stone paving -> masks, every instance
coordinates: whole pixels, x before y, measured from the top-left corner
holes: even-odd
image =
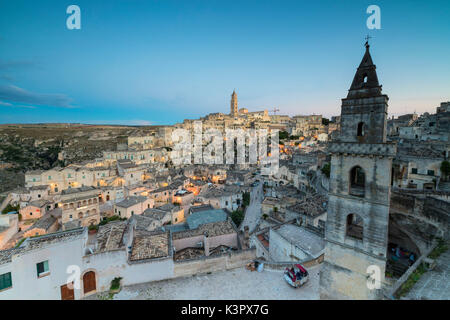
[[[144,300],[148,299],[163,300],[179,299],[182,300],[208,300],[212,299],[225,300],[248,300],[252,299],[263,300],[275,299],[284,300],[312,300],[319,299],[319,279],[320,265],[308,269],[310,276],[309,281],[302,287],[298,288],[294,288],[288,285],[283,277],[283,271],[276,271],[264,270],[263,272],[251,271],[241,268],[209,274],[174,279],[147,283],[124,287],[119,293],[114,296],[113,300]],[[88,298],[92,299],[102,299],[102,294],[95,295]]]
[[[419,280],[408,293],[404,298],[408,300],[419,300],[423,299],[436,300],[450,300],[450,250],[448,250],[437,259],[435,268],[434,269],[423,274]]]
[[[244,226],[249,226],[249,232],[254,231],[260,219],[261,215],[261,204],[263,200],[263,195],[262,182],[260,182],[258,186],[254,187],[251,192],[251,199],[249,207],[246,210],[245,216],[243,221],[241,224],[241,230],[244,230]]]

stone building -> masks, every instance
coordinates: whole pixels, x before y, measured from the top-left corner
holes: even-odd
[[[99,206],[103,201],[101,190],[90,186],[85,186],[83,187],[64,190],[61,194],[61,202],[59,206],[62,210],[62,221],[63,229],[66,230],[82,226],[97,225],[100,221],[100,210]]]
[[[330,186],[325,238],[326,242],[324,262],[320,277],[320,299],[380,299],[381,290],[369,289],[367,267],[374,266],[379,268],[380,282],[384,282],[387,254],[391,174],[392,160],[396,153],[396,145],[386,141],[388,96],[383,94],[369,50],[369,45],[366,41],[366,51],[353,80],[346,99],[342,99],[341,120],[341,129],[338,138],[330,144],[331,164]]]

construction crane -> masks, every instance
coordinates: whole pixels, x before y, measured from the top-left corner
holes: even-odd
[[[280,111],[280,109],[274,108],[273,110],[269,110],[274,113],[275,116],[276,114],[276,112]]]

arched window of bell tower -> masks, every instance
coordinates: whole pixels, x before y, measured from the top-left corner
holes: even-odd
[[[349,194],[354,196],[363,197],[365,196],[365,174],[362,168],[358,166],[354,166],[350,171],[349,182]]]
[[[346,219],[346,236],[360,240],[363,240],[363,228],[364,230],[363,224],[363,220],[359,215],[355,214],[349,214]]]
[[[368,78],[367,74],[364,74],[363,77],[363,83],[366,84],[368,80]]]
[[[364,122],[360,122],[358,123],[357,132],[357,137],[363,137],[365,135],[365,131],[366,127]]]

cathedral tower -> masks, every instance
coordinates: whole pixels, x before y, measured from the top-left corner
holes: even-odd
[[[320,276],[320,299],[379,299],[382,292],[367,285],[369,274],[367,268],[374,265],[379,271],[381,285],[384,281],[387,253],[391,172],[392,160],[396,153],[396,145],[386,142],[388,96],[383,94],[369,50],[369,44],[365,42],[366,51],[356,73],[346,98],[342,99],[341,114],[341,129],[339,137],[328,146],[331,157],[331,169],[329,199],[325,237],[326,243],[324,260]]]
[[[231,96],[230,110],[230,114],[233,118],[234,117],[238,116],[238,104],[237,95],[234,90]]]

